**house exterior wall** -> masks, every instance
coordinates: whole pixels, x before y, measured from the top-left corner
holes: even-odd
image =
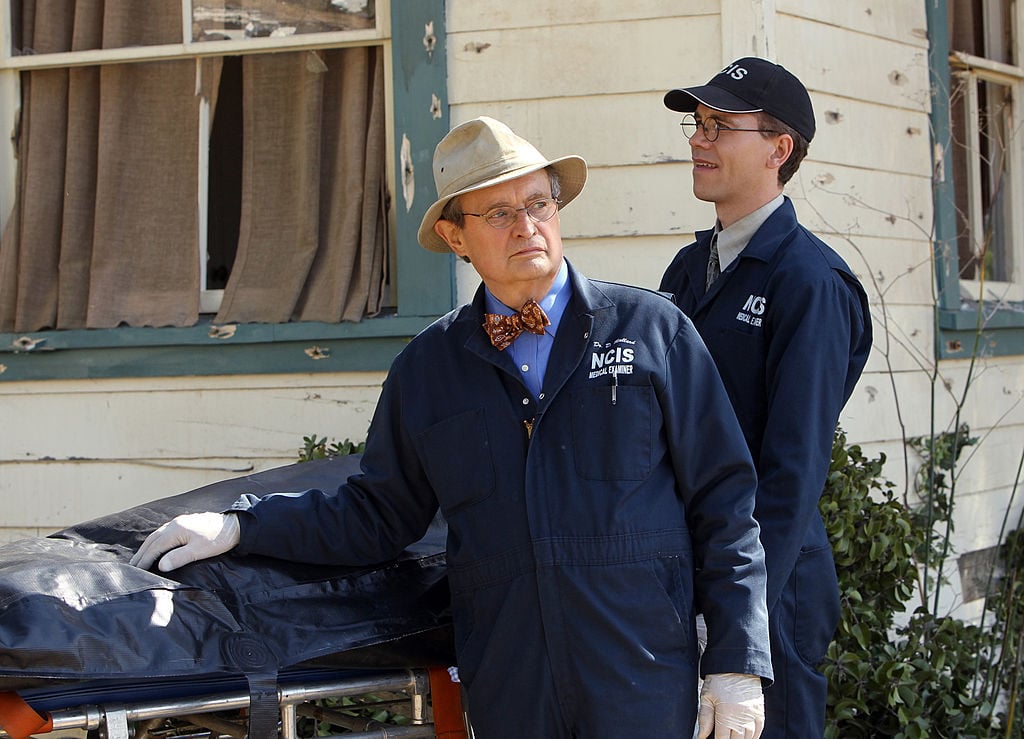
[[[876,339],[871,360],[841,420],[850,441],[889,458],[883,473],[903,492],[918,463],[906,450],[904,439],[955,426],[957,401],[963,400],[960,420],[982,439],[962,468],[953,547],[961,554],[994,546],[1014,484],[1023,436],[1024,357],[935,362],[934,269],[931,258],[932,178],[925,4],[919,0],[828,2],[817,0],[663,0],[551,2],[544,0],[446,0],[447,99],[452,126],[481,114],[502,119],[549,156],[578,153],[591,165],[587,190],[561,215],[568,259],[590,276],[656,287],[665,264],[696,230],[713,225],[714,211],[691,196],[689,151],[674,113],[663,108],[662,95],[672,87],[704,82],[733,58],[754,54],[772,57],[799,75],[811,91],[819,128],[807,159],[787,189],[804,223],[840,252],[863,281],[871,297]],[[0,540],[36,534],[209,482],[293,461],[303,435],[363,439],[384,373],[0,383],[0,510]],[[470,266],[457,264],[458,297],[468,300],[479,282]],[[960,595],[955,576],[949,606]]]
[[[304,437],[314,434],[336,440],[363,441],[383,380],[383,372],[359,373],[158,378],[0,383],[0,542],[47,533],[86,520],[221,480],[296,462]]]

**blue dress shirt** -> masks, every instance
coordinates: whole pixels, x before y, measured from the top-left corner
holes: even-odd
[[[540,398],[544,375],[559,323],[572,294],[567,265],[563,259],[561,267],[548,293],[538,302],[551,322],[543,336],[526,331],[507,348],[520,372],[527,387],[535,398]],[[516,311],[503,304],[485,287],[486,312],[512,316]]]

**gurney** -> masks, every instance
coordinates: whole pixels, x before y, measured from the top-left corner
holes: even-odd
[[[192,564],[170,573],[148,572],[127,564],[131,555],[150,532],[179,513],[226,509],[242,492],[257,495],[317,488],[329,493],[359,468],[357,454],[291,465],[214,484],[77,525],[44,537],[0,545],[0,737],[72,733],[110,739],[161,739],[242,736],[258,739],[333,734],[349,737],[465,737],[466,731],[455,685],[446,671],[454,663],[445,559],[445,524],[437,518],[424,537],[393,561],[366,568],[299,565],[267,557],[226,555]],[[403,725],[376,725],[344,702],[367,696],[407,717]]]

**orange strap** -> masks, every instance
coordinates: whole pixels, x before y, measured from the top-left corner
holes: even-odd
[[[53,728],[52,719],[48,714],[45,718],[30,707],[16,692],[0,692],[0,725],[12,739],[26,739],[30,736],[39,733],[49,733]]]
[[[453,682],[446,668],[440,667],[430,667],[429,675],[435,732],[437,739],[468,739],[461,703],[460,689],[459,685]]]

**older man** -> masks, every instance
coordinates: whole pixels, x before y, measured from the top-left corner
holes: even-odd
[[[752,509],[756,484],[753,464],[714,364],[687,318],[667,299],[653,292],[586,279],[563,259],[558,210],[581,193],[587,165],[576,155],[550,160],[500,122],[481,117],[453,129],[437,147],[433,166],[439,197],[424,216],[418,239],[427,250],[455,254],[471,263],[484,281],[473,300],[440,319],[412,340],[392,364],[369,432],[361,469],[334,497],[317,492],[239,501],[234,512],[178,518],[149,537],[132,561],[166,570],[234,548],[298,561],[358,564],[386,561],[422,536],[439,507],[448,521],[448,560],[459,672],[468,694],[468,708],[477,738],[690,737],[697,717],[695,599],[713,624],[703,662],[706,673],[700,713],[701,736],[757,737],[762,726],[762,680],[770,683],[764,562]]]

